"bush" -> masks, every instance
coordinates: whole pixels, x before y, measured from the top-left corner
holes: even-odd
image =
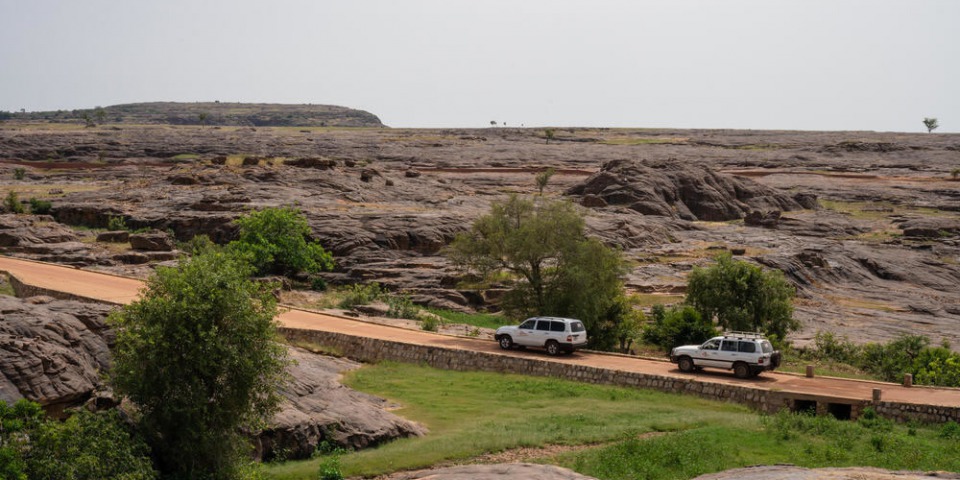
[[[108,217],[107,229],[111,231],[129,230],[124,217],[120,216],[112,216],[112,215]]]
[[[26,170],[25,168],[19,167],[14,169],[14,171],[13,176],[15,180],[22,180],[25,178]]]
[[[334,454],[320,463],[318,475],[318,480],[343,480],[344,476],[340,467],[340,460],[339,455]]]
[[[404,294],[388,296],[387,302],[389,307],[388,309],[387,316],[391,318],[412,319],[416,319],[419,313],[420,309],[414,305],[408,294]]]
[[[437,316],[433,315],[426,315],[421,321],[421,329],[425,331],[438,332],[439,328],[443,323]]]
[[[49,213],[52,207],[51,202],[34,198],[31,198],[29,201],[31,213],[39,215],[44,215]]]
[[[321,277],[313,277],[310,281],[311,285],[311,289],[318,292],[327,291],[328,285],[325,279]]]
[[[367,284],[355,284],[348,287],[344,299],[340,302],[339,307],[343,309],[349,309],[359,305],[366,305],[383,298],[385,294],[381,289],[378,283],[375,282]]]
[[[21,214],[24,213],[24,208],[20,201],[16,191],[10,190],[4,200],[4,206],[5,210],[9,213]]]
[[[248,257],[260,275],[271,274],[279,274],[288,275],[303,271],[310,273],[333,269],[333,260],[331,254],[323,249],[319,243],[310,240],[311,230],[304,215],[297,209],[285,207],[281,208],[267,208],[238,218],[235,222],[240,228],[239,238],[228,245],[231,249]]]
[[[668,308],[661,305],[655,305],[652,309],[653,323],[647,326],[643,333],[643,340],[648,343],[656,345],[663,348],[665,352],[669,352],[676,346],[692,344],[699,344],[718,334],[712,323],[702,317],[696,309],[688,305],[678,305]]]

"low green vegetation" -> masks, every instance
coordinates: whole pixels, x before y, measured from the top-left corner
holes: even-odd
[[[148,480],[157,478],[157,473],[152,467],[149,448],[141,437],[130,429],[115,410],[99,414],[79,409],[63,422],[45,417],[39,404],[22,399],[11,406],[0,400],[0,478],[11,480],[44,479],[87,480],[115,479],[134,480]]]
[[[810,348],[787,352],[786,358],[795,357],[800,363],[815,364],[827,364],[829,369],[843,376],[863,377],[892,382],[901,382],[905,373],[911,373],[916,384],[952,387],[960,387],[960,354],[949,349],[949,345],[931,346],[930,338],[920,335],[904,335],[886,343],[876,343],[856,344],[844,337],[836,335],[831,332],[818,332],[814,339],[814,345]]]
[[[957,471],[960,465],[960,427],[941,426],[895,425],[868,414],[864,420],[853,422],[788,413],[764,417],[738,405],[645,390],[583,384],[566,380],[479,372],[455,372],[388,362],[362,368],[347,375],[345,382],[353,388],[390,399],[404,406],[395,413],[425,425],[431,431],[424,437],[398,440],[374,449],[347,453],[338,457],[343,476],[373,476],[392,471],[421,468],[447,461],[466,461],[477,456],[516,448],[555,445],[580,445],[592,447],[536,461],[559,464],[601,479],[685,478],[730,468],[759,464],[790,463],[811,467],[862,465],[896,469]],[[318,455],[315,459],[266,466],[268,479],[315,479],[327,455]]]
[[[9,190],[7,195],[4,199],[3,204],[4,210],[8,213],[21,214],[25,212],[25,210],[22,204],[19,199],[18,193],[14,190]]]
[[[661,305],[657,305],[652,308],[651,315],[653,321],[643,330],[642,339],[646,343],[658,346],[662,351],[668,353],[676,346],[695,344],[699,344],[719,333],[714,326],[712,321],[704,319],[698,311],[689,305],[675,305],[668,308]]]
[[[311,239],[311,230],[303,213],[294,208],[281,207],[279,208],[267,208],[247,214],[234,221],[239,227],[239,237],[228,245],[229,249],[249,259],[259,275],[274,274],[288,275],[300,272],[314,273],[333,268],[333,257],[317,242]]]
[[[21,167],[18,167],[14,169],[13,174],[13,178],[16,180],[23,180],[25,177],[26,173],[26,169]]]
[[[29,202],[30,206],[30,213],[37,215],[42,215],[50,213],[52,208],[52,204],[50,201],[42,200],[35,198],[30,198]]]

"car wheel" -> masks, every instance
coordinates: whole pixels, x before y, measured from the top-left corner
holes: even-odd
[[[687,356],[684,356],[679,359],[678,364],[679,368],[682,372],[689,373],[695,371],[695,366],[691,358]]]
[[[737,362],[739,363],[734,364],[734,373],[737,378],[745,379],[750,377],[751,369],[747,364],[742,362]]]
[[[546,347],[547,353],[553,356],[558,356],[561,351],[559,344],[555,340],[551,340],[547,342]]]
[[[512,348],[513,347],[513,343],[511,337],[508,335],[503,335],[499,340],[499,345],[501,349],[508,350]]]

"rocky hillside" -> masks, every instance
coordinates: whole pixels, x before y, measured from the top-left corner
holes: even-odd
[[[90,109],[16,113],[6,115],[10,121],[106,124],[126,124],[149,125],[155,124],[178,125],[256,126],[323,127],[384,127],[378,117],[366,111],[331,105],[226,103],[217,101],[189,103],[181,102],[160,102],[125,104]]]

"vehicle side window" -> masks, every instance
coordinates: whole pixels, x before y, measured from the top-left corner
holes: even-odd
[[[756,353],[756,344],[752,342],[739,342],[739,351],[745,353]]]
[[[565,330],[565,324],[562,322],[551,322],[551,331],[554,332],[564,332]]]
[[[718,340],[711,340],[703,344],[701,348],[704,350],[718,350],[720,341]]]
[[[572,322],[571,325],[571,331],[575,333],[577,332],[581,332],[585,330],[585,328],[581,322]]]
[[[524,322],[518,327],[521,329],[526,329],[530,330],[534,329],[536,321],[537,320],[528,320]]]
[[[765,340],[761,342],[761,346],[763,353],[773,353],[774,350],[771,343],[769,341]]]
[[[738,349],[738,343],[740,343],[736,341],[726,340],[722,342],[721,351],[731,351],[736,352]]]
[[[541,321],[538,321],[536,329],[539,331],[549,331],[550,329],[550,325],[552,322],[544,320],[539,320]]]

